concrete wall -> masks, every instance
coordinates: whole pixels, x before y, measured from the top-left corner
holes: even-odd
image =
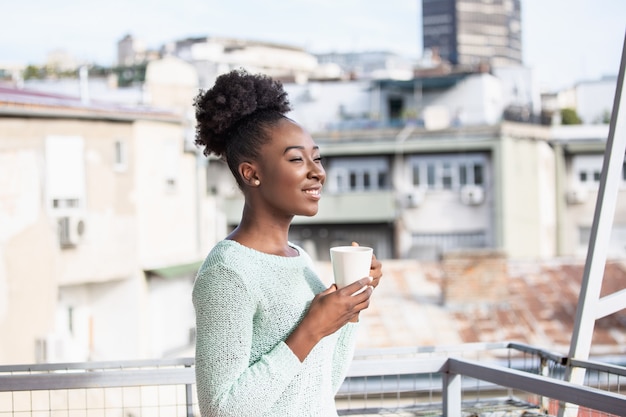
[[[216,204],[205,197],[206,183],[203,164],[197,160],[195,154],[183,152],[184,131],[182,123],[170,120],[115,121],[103,119],[61,118],[3,118],[0,123],[0,333],[10,336],[10,343],[0,343],[0,363],[21,363],[45,361],[130,359],[162,354],[173,347],[168,343],[153,345],[157,315],[150,314],[153,303],[144,273],[147,268],[176,265],[201,260],[214,243],[216,225],[214,218]],[[47,139],[53,137],[72,137],[81,144],[85,193],[77,207],[56,209],[50,200],[46,173]],[[73,246],[61,246],[58,234],[58,219],[65,216],[79,217],[84,223],[84,232]],[[126,162],[120,165],[115,162],[116,141],[124,143]],[[186,341],[194,319],[186,316],[187,323],[179,323],[186,335],[175,342]],[[193,277],[182,277],[183,287],[190,289]],[[189,297],[180,297],[181,305],[190,303]]]
[[[502,235],[502,250],[509,256],[516,258],[547,258],[556,255],[556,237],[554,231],[556,227],[555,211],[555,175],[554,156],[549,144],[543,141],[514,138],[504,136],[501,143],[501,159],[499,169],[500,176],[494,180],[500,182],[501,192],[500,206],[498,210],[501,222],[500,228]]]

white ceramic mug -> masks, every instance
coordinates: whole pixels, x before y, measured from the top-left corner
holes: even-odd
[[[330,248],[330,256],[334,275],[335,283],[339,289],[362,278],[370,276],[370,271],[373,249],[369,247],[359,246],[339,246]]]

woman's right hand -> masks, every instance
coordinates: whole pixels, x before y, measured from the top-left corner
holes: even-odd
[[[306,315],[304,321],[310,321],[309,325],[320,335],[320,339],[328,335],[333,333],[342,327],[348,322],[358,317],[359,312],[365,309],[369,306],[370,297],[373,290],[371,286],[372,278],[365,277],[357,281],[340,289],[336,289],[334,284],[326,290],[320,293],[314,298]]]
[[[302,362],[316,344],[324,337],[337,331],[347,323],[355,320],[360,312],[368,307],[373,288],[370,284],[373,278],[365,277],[338,290],[334,284],[315,296],[303,320],[285,342]]]

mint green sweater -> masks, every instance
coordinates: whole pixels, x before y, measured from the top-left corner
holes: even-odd
[[[199,270],[194,286],[192,297],[196,312],[197,337],[196,348],[196,377],[199,406],[203,417],[243,417],[266,416],[280,417],[301,416],[337,416],[334,397],[343,380],[353,354],[356,324],[349,323],[337,332],[322,339],[302,363],[284,342],[304,316],[314,296],[326,288],[315,273],[310,257],[299,247],[292,245],[301,255],[297,257],[283,257],[262,253],[230,240],[223,240],[214,247]]]

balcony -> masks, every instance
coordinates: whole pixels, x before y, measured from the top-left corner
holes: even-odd
[[[626,416],[626,368],[610,362],[576,361],[554,353],[523,344],[504,342],[491,344],[466,344],[455,346],[412,347],[364,350],[357,351],[348,375],[335,398],[339,415],[354,416],[507,416],[556,415],[560,404],[565,407],[562,416]],[[0,416],[199,416],[195,387],[193,358],[166,360],[0,366]],[[585,382],[580,385],[563,381],[567,366],[585,371]]]
[[[336,395],[338,414],[349,416],[541,416],[626,416],[626,371],[624,355],[587,360],[592,334],[594,322],[626,307],[626,290],[622,289],[600,299],[600,288],[606,263],[608,242],[618,188],[617,178],[621,175],[626,145],[626,117],[615,114],[612,119],[589,247],[569,354],[563,355],[526,344],[511,342],[485,343],[469,343],[453,346],[390,347],[357,350],[346,379]],[[199,416],[195,385],[193,358],[166,360],[64,363],[0,366],[0,417],[115,416],[133,417],[144,416]],[[615,104],[622,103],[626,54],[624,47]]]
[[[397,214],[394,202],[394,192],[390,190],[377,190],[379,191],[340,193],[336,194],[326,193],[320,202],[318,215],[311,217],[295,217],[294,224],[304,223],[311,224],[336,223],[356,223],[363,222],[378,223],[390,222],[394,220]],[[237,195],[224,201],[224,210],[229,224],[239,224],[243,203],[243,196]],[[367,210],[362,209],[367,206]]]

